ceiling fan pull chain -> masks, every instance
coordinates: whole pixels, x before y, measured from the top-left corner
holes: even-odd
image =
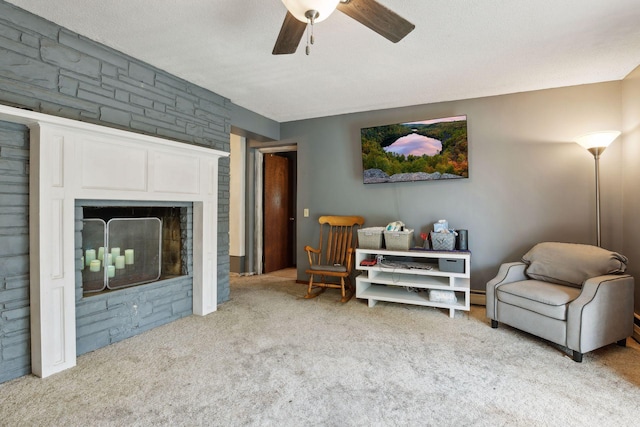
[[[311,25],[311,29],[310,42],[313,46],[315,40],[314,39],[314,21],[312,18]]]
[[[307,39],[306,54],[309,55],[310,51],[310,45],[314,44],[314,38],[313,31],[315,20],[320,14],[315,10],[308,10],[305,14],[307,21]],[[310,26],[310,31],[309,29]]]

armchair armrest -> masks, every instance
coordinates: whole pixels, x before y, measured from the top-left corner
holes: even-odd
[[[512,262],[508,263],[502,263],[496,276],[486,284],[486,316],[491,319],[497,320],[497,314],[495,311],[496,304],[495,303],[495,289],[501,285],[528,279],[525,273],[527,265],[522,262]]]
[[[584,353],[630,336],[633,332],[634,294],[634,278],[628,275],[604,275],[588,279],[584,284],[580,295],[568,305],[567,320],[567,348]]]

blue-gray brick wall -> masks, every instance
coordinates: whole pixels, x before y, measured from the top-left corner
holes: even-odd
[[[77,204],[75,211],[76,283],[76,354],[80,355],[133,336],[153,328],[192,314],[193,308],[193,254],[192,250],[193,224],[193,210],[191,206],[181,207],[181,237],[183,241],[182,263],[185,276],[105,293],[83,296],[81,267],[83,214],[81,204]]]
[[[28,131],[24,126],[0,121],[0,383],[31,372],[30,360],[29,273],[28,198],[28,172],[29,150]]]
[[[53,115],[166,138],[229,152],[231,102],[225,98],[29,13],[4,1],[0,0],[0,103]],[[229,159],[221,159],[219,164],[218,231],[218,303],[229,299],[228,217],[229,205]],[[10,227],[27,232],[27,194],[20,191],[27,188],[27,174],[23,171],[22,184],[15,170],[17,157],[26,164],[28,157],[28,145],[19,149],[7,148],[7,161],[0,160],[10,170],[5,173],[0,169],[0,185],[3,199],[19,205],[14,207],[24,226]],[[29,293],[27,249],[23,254],[10,256],[11,262],[0,260],[0,277],[4,278],[3,289],[11,287],[11,295]],[[9,306],[16,310],[3,318],[1,342],[12,340],[16,346],[28,347],[28,343],[16,338],[21,325],[29,326],[28,303],[10,302]],[[28,351],[14,349],[6,351],[13,364],[23,366],[29,364]],[[24,374],[25,368],[10,368],[0,359],[0,381]],[[28,236],[2,236],[4,248],[4,240],[25,238],[28,243]],[[5,330],[12,332],[9,339]],[[6,276],[11,278],[8,286]]]

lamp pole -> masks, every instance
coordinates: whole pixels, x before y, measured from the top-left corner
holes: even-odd
[[[596,201],[596,222],[597,242],[597,246],[601,248],[601,220],[600,199],[599,164],[600,154],[604,151],[606,147],[592,147],[587,150],[592,153],[594,157],[595,163],[595,179],[596,195],[595,193]]]

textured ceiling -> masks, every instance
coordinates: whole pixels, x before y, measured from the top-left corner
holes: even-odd
[[[316,42],[309,57],[305,55],[303,44],[294,55],[272,56],[271,52],[286,12],[281,0],[7,0],[13,4],[226,97],[236,104],[279,122],[347,113],[622,79],[640,63],[640,0],[378,0],[384,5],[414,23],[417,28],[396,45],[337,11],[315,27]]]

